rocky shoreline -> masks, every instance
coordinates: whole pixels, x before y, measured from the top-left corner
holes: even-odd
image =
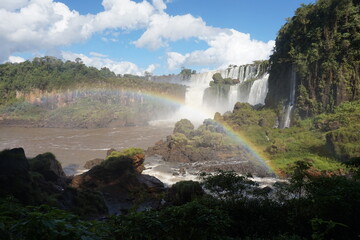
[[[144,169],[144,162],[145,156],[141,149],[130,149],[110,155],[105,161],[95,166],[85,173],[75,176],[66,176],[60,164],[52,153],[47,153],[41,154],[32,159],[28,159],[25,154],[24,149],[20,148],[15,149],[0,151],[0,196],[6,196],[10,194],[16,197],[21,202],[25,204],[50,204],[76,213],[87,218],[97,218],[111,214],[120,214],[135,206],[142,208],[156,208],[160,206],[160,199],[159,194],[164,193],[164,186],[162,182],[156,178],[142,173]]]

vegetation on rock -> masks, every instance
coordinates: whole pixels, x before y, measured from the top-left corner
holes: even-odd
[[[220,73],[215,73],[212,77],[213,81],[210,81],[210,87],[218,85],[233,85],[239,83],[239,80],[235,79],[227,78],[224,79],[221,75]]]
[[[296,107],[301,117],[312,116],[324,112],[332,112],[335,107],[345,101],[359,100],[360,95],[360,3],[355,0],[320,0],[313,4],[302,5],[280,30],[276,39],[276,46],[273,54],[270,58],[271,66],[269,81],[269,91],[266,101],[267,105],[275,107],[281,102],[287,102],[290,91],[290,84],[291,72],[295,70],[297,77],[296,87],[297,91]]]
[[[346,102],[335,108],[333,113],[319,115],[313,118],[309,118],[304,120],[299,119],[294,119],[294,124],[291,128],[283,129],[273,128],[276,124],[277,119],[275,111],[270,109],[264,108],[256,110],[248,104],[244,103],[237,103],[234,108],[234,112],[222,115],[218,114],[215,117],[217,121],[230,127],[244,136],[248,142],[252,143],[257,147],[258,151],[263,152],[269,160],[269,163],[282,173],[287,172],[287,165],[300,160],[309,159],[313,162],[314,172],[325,171],[340,173],[344,167],[339,163],[341,162],[360,155],[359,143],[359,136],[360,136],[358,123],[360,107],[360,101]]]
[[[340,176],[314,176],[310,173],[311,163],[299,161],[288,167],[291,169],[290,182],[279,182],[270,187],[261,188],[249,177],[239,176],[233,172],[220,171],[216,173],[205,175],[201,183],[191,182],[179,182],[170,190],[167,204],[158,209],[153,209],[142,211],[131,211],[118,216],[113,216],[101,220],[91,221],[80,220],[79,217],[68,212],[42,205],[33,207],[25,207],[17,202],[15,198],[0,198],[0,239],[98,239],[116,240],[125,239],[221,239],[271,239],[275,240],[284,239],[355,239],[360,233],[358,227],[359,223],[360,185],[355,175],[346,177]],[[358,171],[360,163],[354,165],[354,170]],[[206,189],[204,193],[199,185]]]

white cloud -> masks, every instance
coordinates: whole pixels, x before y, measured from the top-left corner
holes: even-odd
[[[20,63],[26,61],[24,58],[17,56],[9,56],[8,60],[4,62],[16,63]]]
[[[194,37],[201,39],[204,39],[220,32],[226,32],[229,30],[223,29],[215,28],[207,26],[205,22],[200,18],[196,18],[189,14],[176,16],[170,16],[166,14],[155,14],[150,18],[149,26],[142,36],[137,40],[133,43],[138,47],[146,47],[150,49],[155,49],[166,46],[168,41],[172,41],[173,42],[182,39],[188,39]]]
[[[163,12],[167,7],[165,3],[164,4],[163,0],[152,0],[154,7],[160,11],[161,12]]]
[[[218,68],[230,64],[241,64],[268,57],[274,45],[273,40],[266,43],[250,39],[249,35],[234,30],[217,28],[208,26],[203,19],[189,14],[184,15],[172,16],[165,13],[166,5],[170,0],[146,0],[139,2],[128,0],[102,0],[104,11],[97,14],[80,15],[77,11],[71,10],[64,4],[53,0],[1,0],[0,5],[0,63],[16,52],[55,52],[58,47],[69,45],[73,43],[85,41],[97,32],[103,32],[102,41],[107,42],[117,42],[121,31],[145,30],[141,37],[133,42],[137,47],[153,49],[169,46],[169,43],[184,39],[193,39],[197,41],[205,41],[209,47],[205,49],[186,53],[168,52],[167,57],[168,68],[173,69],[183,66],[195,65]],[[120,73],[126,72],[130,73],[143,72],[134,63],[105,61],[106,56],[101,56],[96,53],[90,53],[91,57],[88,62],[97,66],[107,64]]]
[[[105,10],[97,14],[89,21],[84,25],[83,32],[86,35],[90,35],[96,32],[111,28],[114,29],[137,29],[146,27],[150,16],[154,14],[155,8],[149,2],[145,1],[139,3],[129,0],[103,0],[102,4]]]
[[[81,59],[85,65],[90,66],[96,67],[98,69],[105,67],[109,68],[109,69],[117,74],[125,74],[144,75],[145,70],[140,69],[136,64],[130,62],[124,61],[118,62],[107,58],[96,56],[90,57],[83,54],[68,52],[63,51],[62,53],[62,57],[66,60],[74,61],[77,58],[81,58]],[[149,70],[153,70],[155,69],[155,65],[149,65],[149,66],[146,70],[146,71],[151,72],[153,72]],[[104,57],[105,55],[100,54]]]
[[[108,29],[133,29],[146,28],[148,22],[150,17],[164,8],[162,0],[155,1],[156,7],[145,1],[139,3],[129,0],[103,0],[104,11],[94,15],[81,15],[76,11],[71,11],[65,4],[51,0],[33,0],[29,1],[21,0],[1,0],[0,7],[0,44],[3,48],[0,52],[0,61],[7,59],[14,52],[33,52],[50,49],[86,40],[95,33]],[[109,41],[118,41],[113,36]]]
[[[171,70],[181,67],[185,62],[186,58],[187,57],[179,53],[175,52],[170,52],[166,55],[168,55],[167,62],[169,69],[173,69]]]
[[[182,54],[175,52],[169,52],[167,62],[169,69],[175,69],[184,66],[198,65],[199,66],[211,66],[215,68],[224,68],[230,64],[235,64],[239,65],[251,63],[256,60],[262,60],[268,58],[275,44],[275,41],[264,42],[251,39],[249,34],[245,34],[232,29],[227,32],[222,32],[204,39],[210,47],[206,50],[194,51],[190,53]]]
[[[97,57],[103,57],[101,58],[109,57],[107,55],[96,52],[92,52],[88,53],[92,56]]]
[[[0,9],[0,44],[3,50],[0,53],[0,60],[5,59],[13,52],[34,52],[38,50],[45,50],[52,49],[57,46],[67,45],[68,44],[86,39],[86,36],[80,34],[83,24],[88,20],[89,16],[80,16],[78,12],[69,10],[67,6],[61,3],[53,2],[50,0],[33,0],[17,11],[12,11],[5,9]]]
[[[150,64],[144,72],[153,73],[154,71],[158,66],[159,65],[154,64]]]
[[[19,9],[27,5],[29,1],[30,0],[1,0],[0,3],[0,8],[1,8],[12,11],[18,9]]]

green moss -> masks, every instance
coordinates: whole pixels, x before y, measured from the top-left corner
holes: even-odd
[[[131,147],[133,148],[128,148],[121,151],[114,151],[106,158],[108,159],[114,157],[131,157],[140,154],[144,154],[144,150],[140,148]]]

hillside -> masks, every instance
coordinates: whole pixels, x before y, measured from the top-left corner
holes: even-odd
[[[295,95],[295,104],[298,114],[302,117],[313,116],[320,113],[333,111],[335,107],[345,101],[352,101],[360,99],[360,5],[358,0],[319,0],[314,4],[304,5],[298,9],[293,17],[279,30],[273,55],[270,58],[271,68],[269,80],[269,90],[266,100],[266,105],[276,107],[280,104],[288,104],[290,100],[292,71],[296,74]]]
[[[53,57],[42,57],[16,64],[8,63],[0,65],[0,116],[3,124],[18,124],[33,125],[39,127],[77,127],[81,128],[98,127],[104,127],[115,121],[120,125],[134,125],[145,124],[153,118],[174,110],[179,106],[166,104],[161,101],[162,98],[171,98],[183,102],[185,95],[185,87],[180,85],[167,83],[158,83],[147,81],[144,77],[129,75],[117,75],[106,68],[99,70],[93,67],[86,67],[79,58],[74,62],[68,61],[64,62]]]

